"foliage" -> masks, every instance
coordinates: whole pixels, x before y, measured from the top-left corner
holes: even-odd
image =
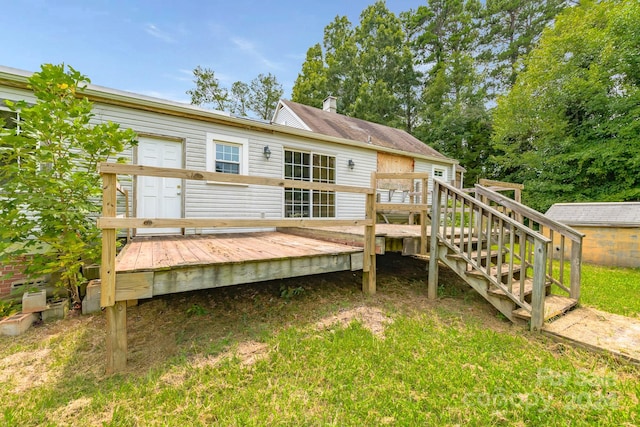
[[[483,82],[474,57],[478,44],[479,33],[476,20],[481,6],[476,0],[439,0],[429,2],[427,6],[420,6],[412,17],[411,24],[412,32],[417,34],[413,42],[414,47],[417,52],[416,56],[427,69],[419,112],[421,123],[416,130],[416,136],[444,154],[460,161],[467,169],[464,180],[468,183],[475,183],[478,177],[486,175],[487,160],[490,154],[487,143],[491,129],[491,119],[486,107],[486,94],[483,89]]]
[[[197,66],[193,71],[195,87],[186,92],[191,98],[192,104],[201,106],[206,105],[212,105],[216,109],[222,111],[229,111],[242,117],[248,116],[248,112],[253,112],[258,119],[268,120],[273,116],[277,103],[282,95],[283,90],[276,77],[270,73],[266,75],[260,74],[248,84],[240,81],[234,82],[229,90],[223,86],[215,76],[214,70]]]
[[[479,40],[482,51],[480,58],[482,62],[489,70],[485,84],[487,91],[493,95],[507,93],[515,82],[517,76],[523,69],[522,59],[534,48],[543,30],[552,22],[555,17],[569,2],[564,0],[487,0],[485,7],[481,12],[480,17],[481,31]]]
[[[247,103],[247,108],[257,114],[258,118],[265,120],[270,120],[273,116],[277,104],[283,93],[282,87],[277,81],[275,76],[270,73],[266,75],[260,74],[250,82]]]
[[[3,317],[8,317],[19,312],[19,304],[12,300],[8,299],[0,299],[0,319],[5,318]]]
[[[555,26],[544,33],[539,45],[525,60],[525,70],[519,76],[511,92],[499,101],[494,117],[493,147],[501,153],[497,158],[499,176],[526,184],[525,198],[528,204],[544,212],[554,202],[595,201],[623,201],[640,199],[640,146],[638,142],[640,131],[640,69],[636,55],[640,47],[640,5],[634,1],[583,2],[580,6],[568,9],[557,18]]]
[[[191,102],[195,105],[199,105],[212,104],[216,110],[225,111],[229,106],[231,101],[229,91],[221,85],[219,81],[215,76],[215,72],[211,69],[198,66],[193,71],[195,88],[187,91],[186,93],[191,96]]]
[[[101,183],[97,168],[98,163],[114,159],[116,155],[134,143],[135,134],[130,130],[121,130],[118,125],[110,122],[93,124],[92,102],[81,96],[88,78],[69,66],[46,64],[29,78],[29,85],[36,98],[35,103],[5,101],[8,107],[20,117],[16,127],[4,131],[0,138],[0,181],[3,187],[0,202],[0,263],[17,262],[26,254],[31,254],[30,262],[26,264],[26,275],[33,280],[50,273],[57,286],[66,287],[75,301],[79,301],[78,286],[83,280],[79,271],[85,263],[94,263],[100,259],[99,230],[94,222],[101,209]]]

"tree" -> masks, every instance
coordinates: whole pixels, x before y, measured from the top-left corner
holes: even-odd
[[[487,0],[482,16],[481,28],[483,29],[481,43],[482,51],[481,58],[489,70],[488,77],[486,84],[488,92],[493,95],[506,93],[515,82],[517,76],[524,66],[520,60],[533,49],[543,31],[566,5],[567,0]]]
[[[579,6],[567,9],[557,17],[554,28],[544,32],[539,44],[525,60],[525,67],[508,95],[500,99],[494,117],[493,145],[501,154],[496,158],[502,174],[512,180],[525,183],[528,203],[543,211],[555,202],[593,201],[623,201],[640,199],[640,69],[637,53],[640,49],[640,3],[632,0],[611,1],[585,1]]]
[[[491,126],[490,115],[486,108],[486,94],[483,89],[483,81],[474,57],[478,44],[478,29],[476,23],[481,4],[474,0],[431,0],[427,6],[420,6],[409,23],[417,58],[426,69],[420,114],[421,122],[415,131],[415,135],[441,152],[460,161],[467,169],[466,180],[473,183],[479,177],[485,174],[486,162],[489,156],[488,142]]]
[[[259,74],[258,77],[252,80],[249,87],[249,96],[247,101],[247,105],[250,110],[257,114],[258,117],[264,120],[270,120],[275,112],[275,108],[284,91],[274,75],[270,73],[266,75]]]
[[[25,274],[32,280],[51,273],[55,286],[66,287],[74,301],[79,302],[78,286],[84,281],[79,271],[84,264],[98,262],[100,258],[100,232],[95,223],[101,209],[102,184],[96,167],[99,163],[115,158],[118,154],[135,143],[135,133],[130,130],[122,130],[112,122],[92,124],[92,104],[81,95],[88,78],[69,66],[46,64],[27,80],[36,98],[35,104],[5,101],[6,105],[19,116],[18,124],[0,133],[0,180],[2,184],[0,202],[0,262],[7,263],[18,262],[23,255],[32,254],[32,259],[26,265]]]
[[[401,21],[394,13],[390,12],[383,1],[377,1],[362,12],[359,25],[355,31],[355,38],[358,48],[356,62],[360,77],[356,100],[352,105],[353,116],[370,121],[396,127],[404,127],[410,131],[414,124],[408,114],[408,110],[403,110],[409,103],[406,98],[407,93],[412,93],[412,88],[418,85],[417,72],[413,69],[414,58],[406,42],[407,38]]]
[[[230,107],[231,101],[228,90],[220,85],[219,80],[215,78],[215,72],[211,69],[198,66],[193,71],[195,88],[187,91],[186,93],[191,96],[191,103],[200,106],[211,104],[216,109],[220,111],[225,111]]]
[[[324,59],[321,45],[318,43],[307,50],[305,62],[302,65],[302,69],[295,82],[292,92],[292,101],[318,108],[322,108],[324,99],[330,94],[328,88]]]
[[[256,117],[268,121],[272,116],[279,100],[283,93],[282,87],[278,82],[275,76],[271,74],[265,75],[261,74],[249,84],[239,81],[234,82],[230,91],[222,85],[215,77],[215,72],[211,69],[198,66],[193,71],[196,88],[187,91],[194,105],[201,105],[212,104],[216,110],[224,111],[228,110],[242,117],[248,116],[248,111],[255,113]]]
[[[247,116],[248,105],[249,101],[250,94],[250,90],[249,86],[245,83],[240,81],[235,81],[231,88],[231,95],[232,99],[231,112],[240,116],[243,117]]]

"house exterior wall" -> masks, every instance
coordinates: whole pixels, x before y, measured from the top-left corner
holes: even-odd
[[[583,262],[597,265],[636,268],[640,267],[640,227],[570,226],[585,235],[583,241],[582,258]],[[559,243],[559,238],[554,235],[554,253],[558,254],[560,250]],[[570,242],[565,242],[565,259],[570,259]]]

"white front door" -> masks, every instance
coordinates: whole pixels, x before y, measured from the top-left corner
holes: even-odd
[[[182,218],[182,180],[177,178],[166,178],[137,176],[137,218]],[[150,138],[140,138],[137,150],[137,163],[142,165],[172,168],[182,168],[182,143]],[[138,228],[137,234],[155,235],[160,234],[181,234],[181,228]]]

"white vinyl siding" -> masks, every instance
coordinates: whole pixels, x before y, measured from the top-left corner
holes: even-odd
[[[335,184],[365,187],[371,186],[371,172],[377,168],[377,154],[367,146],[360,147],[338,144],[274,132],[255,130],[251,128],[252,122],[247,120],[247,128],[229,126],[213,118],[209,121],[170,115],[138,109],[95,103],[93,123],[112,121],[126,128],[131,128],[142,136],[182,142],[184,149],[183,163],[185,168],[194,170],[215,171],[214,138],[226,144],[240,144],[242,148],[240,174],[283,179],[284,149],[304,152],[325,154],[335,158]],[[275,219],[284,218],[284,188],[255,185],[224,185],[202,181],[186,180],[184,184],[184,215],[188,218],[202,217],[251,219],[268,218]],[[342,219],[365,218],[365,198],[363,194],[337,192],[335,196],[335,217]],[[12,88],[0,87],[0,98],[33,102],[33,96],[29,91]],[[130,192],[130,206],[135,200],[133,180],[127,176],[118,176],[119,183]],[[432,173],[433,162],[417,159],[415,171]],[[235,229],[221,230],[187,228],[186,233],[200,233],[230,231],[240,231]],[[118,214],[124,214],[125,200],[118,194]],[[120,154],[131,162],[135,162],[133,149]],[[268,145],[272,154],[267,160],[262,151]],[[453,176],[449,165],[443,163],[436,166],[446,168],[448,175]],[[355,163],[353,170],[348,167],[349,159]],[[329,204],[329,201],[318,200],[319,204]]]

